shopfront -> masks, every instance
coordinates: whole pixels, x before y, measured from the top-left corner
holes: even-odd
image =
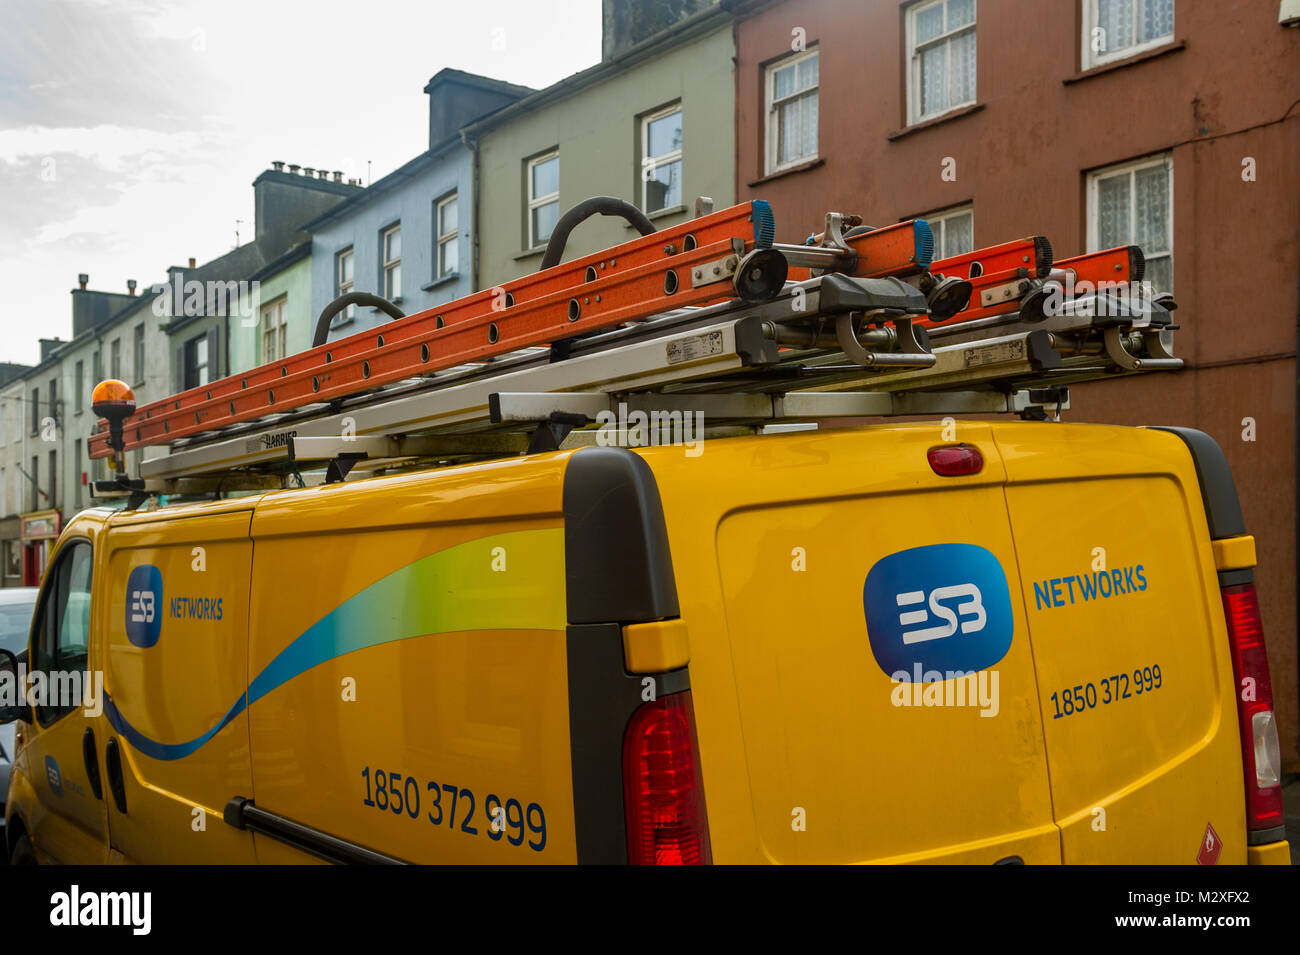
[[[20,514],[21,528],[20,543],[22,551],[22,581],[24,586],[39,586],[47,565],[49,553],[61,530],[61,513],[55,509]]]

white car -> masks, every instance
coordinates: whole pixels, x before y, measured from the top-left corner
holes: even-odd
[[[0,649],[8,650],[16,655],[24,654],[27,648],[30,627],[39,590],[33,587],[0,588]],[[9,783],[10,770],[14,754],[15,727],[13,723],[0,725],[0,846],[4,845],[4,805]]]

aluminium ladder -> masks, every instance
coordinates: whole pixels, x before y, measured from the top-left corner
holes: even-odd
[[[91,457],[115,457],[117,477],[95,485],[96,496],[192,493],[282,486],[287,476],[325,468],[325,481],[343,480],[348,473],[433,464],[591,443],[589,426],[618,414],[703,415],[710,435],[779,423],[890,415],[1010,412],[1037,418],[1068,406],[1068,383],[1181,368],[1172,351],[1174,302],[1140,294],[1144,263],[1140,248],[1128,246],[1055,261],[1047,239],[1035,235],[936,261],[929,225],[917,219],[874,230],[852,216],[827,213],[825,231],[800,244],[776,243],[772,210],[759,199],[716,212],[700,199],[694,219],[611,248],[140,407],[122,422],[120,447],[110,448],[108,423],[100,422],[90,442]],[[168,453],[143,461],[140,480],[127,480],[121,465],[124,450],[165,446]]]

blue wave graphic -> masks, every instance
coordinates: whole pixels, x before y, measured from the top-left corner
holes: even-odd
[[[314,667],[354,651],[431,634],[470,630],[515,629],[563,629],[563,570],[538,560],[555,543],[549,538],[562,532],[514,531],[470,541],[420,559],[393,572],[352,595],[288,644],[252,681],[219,722],[205,733],[184,743],[163,743],[148,737],[130,724],[106,692],[104,710],[112,726],[138,751],[160,761],[178,760],[195,752],[246,709],[282,685]],[[513,581],[506,593],[468,581],[470,561],[497,542],[510,545],[513,553],[534,567],[548,567],[547,573],[531,579]],[[451,600],[429,600],[434,593],[457,597]],[[558,575],[553,581],[548,575],[554,570]]]

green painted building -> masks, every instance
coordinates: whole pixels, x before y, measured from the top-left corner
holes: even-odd
[[[612,39],[607,35],[602,63],[528,96],[461,130],[477,162],[475,262],[478,288],[489,288],[538,269],[549,233],[563,212],[589,196],[606,195],[628,200],[642,210],[659,229],[693,216],[696,196],[712,197],[716,209],[734,203],[734,92],[732,16],[724,6],[708,5],[667,27],[634,19],[619,25],[611,19],[607,0],[606,30],[619,33]],[[568,240],[565,261],[635,238],[639,234],[620,219],[597,215],[578,226]]]
[[[233,374],[309,349],[316,317],[312,312],[312,290],[311,241],[307,240],[295,246],[254,274],[250,280],[252,304],[247,315],[231,314],[227,319],[229,366]]]

